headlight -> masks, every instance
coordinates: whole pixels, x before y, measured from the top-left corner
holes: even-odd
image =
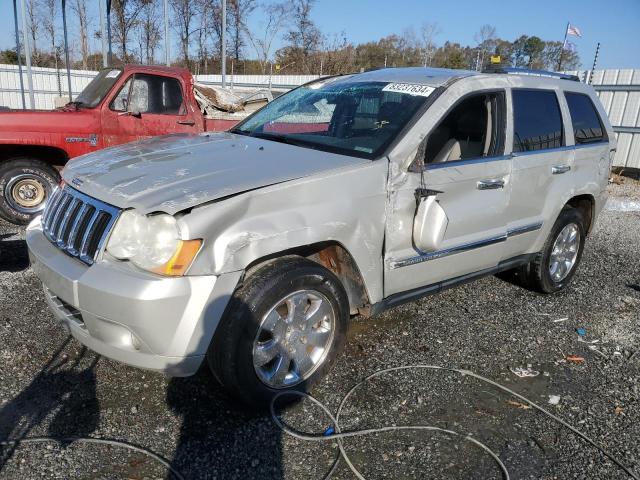
[[[165,275],[183,275],[191,264],[201,245],[201,240],[180,240],[180,233],[175,219],[172,215],[162,214],[147,216],[140,214],[133,210],[127,210],[121,214],[110,237],[107,247],[107,251],[116,258],[123,260],[129,260],[141,268],[146,270]]]

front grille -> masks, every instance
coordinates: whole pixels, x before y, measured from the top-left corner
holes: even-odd
[[[45,292],[49,297],[51,301],[60,312],[68,319],[74,322],[79,326],[83,328],[86,328],[81,312],[77,309],[71,305],[65,302],[53,293],[45,286]]]
[[[67,185],[62,188],[57,188],[48,201],[42,217],[43,230],[46,237],[59,248],[68,254],[79,259],[89,265],[93,264],[97,255],[101,250],[105,240],[119,213],[119,209],[81,193]]]

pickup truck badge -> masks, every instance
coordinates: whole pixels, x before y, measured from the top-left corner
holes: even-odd
[[[66,137],[65,140],[68,143],[88,143],[92,146],[97,146],[97,136],[96,134],[92,134],[87,137]]]

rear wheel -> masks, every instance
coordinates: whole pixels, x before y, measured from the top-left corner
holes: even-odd
[[[332,273],[320,265],[300,257],[289,257],[273,261],[252,273],[235,293],[219,326],[208,353],[209,364],[215,376],[230,393],[248,405],[266,407],[273,396],[286,390],[305,391],[327,373],[334,359],[344,346],[349,312],[347,296],[339,279]]]
[[[8,159],[0,164],[0,217],[14,224],[26,224],[43,210],[47,200],[60,179],[58,172],[51,166],[41,161],[26,157]]]
[[[573,278],[582,256],[586,234],[584,218],[579,210],[572,208],[566,208],[561,212],[548,237],[541,252],[537,254],[533,261],[517,270],[516,274],[523,286],[542,293],[553,293],[566,287]]]

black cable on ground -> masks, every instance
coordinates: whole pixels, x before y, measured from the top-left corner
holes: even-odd
[[[113,446],[113,447],[124,448],[147,456],[164,466],[177,480],[185,480],[182,474],[172,466],[166,459],[146,448],[137,446],[127,442],[116,440],[87,437],[53,438],[55,437],[41,436],[43,437],[28,437],[17,440],[10,440],[0,441],[0,446],[17,446],[23,444],[40,443],[57,442],[69,444],[78,443],[84,443]]]
[[[355,384],[342,399],[334,416],[324,404],[310,395],[300,392],[281,392],[272,399],[270,406],[271,415],[274,422],[283,432],[295,438],[306,441],[338,441],[339,452],[323,480],[329,479],[335,471],[341,459],[343,460],[359,480],[366,480],[352,463],[344,448],[342,439],[402,430],[420,430],[435,431],[458,437],[465,441],[469,441],[486,452],[497,463],[505,480],[510,480],[509,473],[505,465],[491,449],[481,442],[467,435],[433,426],[419,425],[393,426],[365,429],[346,432],[340,432],[339,419],[344,406],[355,390],[371,379],[384,374],[404,370],[419,369],[447,371],[474,378],[488,384],[525,402],[535,409],[541,412],[560,424],[599,450],[622,470],[635,480],[640,480],[640,478],[619,460],[589,437],[543,407],[510,389],[487,378],[467,370],[438,366],[418,364],[405,366],[388,368],[377,371]],[[301,432],[291,427],[281,420],[276,413],[275,404],[278,399],[288,395],[293,395],[309,400],[318,407],[332,420],[335,433],[330,435]]]

